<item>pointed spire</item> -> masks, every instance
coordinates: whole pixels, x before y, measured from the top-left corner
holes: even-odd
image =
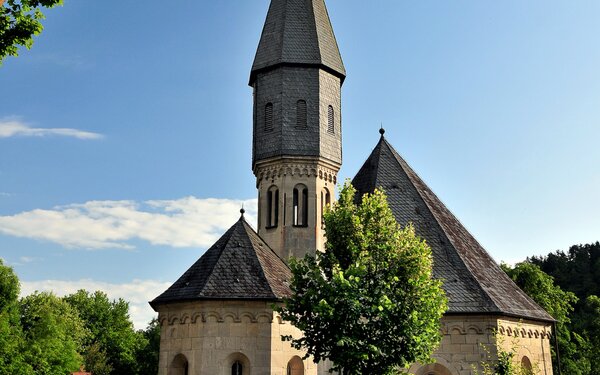
[[[291,64],[296,65],[316,65],[338,76],[343,80],[346,73],[324,1],[325,0],[272,0],[269,9],[251,72],[250,83],[252,85],[259,71],[269,69],[279,65]]]

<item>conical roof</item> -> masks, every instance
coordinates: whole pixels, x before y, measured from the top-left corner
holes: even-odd
[[[250,82],[251,86],[257,73],[284,64],[297,65],[317,65],[344,79],[346,73],[324,1],[325,0],[272,0],[268,12],[251,72]]]
[[[285,263],[258,235],[245,220],[243,216],[211,247],[169,288],[150,303],[154,309],[159,305],[177,302],[200,300],[242,299],[247,300],[277,300],[290,295],[289,281],[291,277],[291,272]]]
[[[443,280],[443,287],[449,301],[449,309],[447,314],[497,314],[546,321],[553,321],[552,317],[523,292],[505,273],[485,250],[410,167],[406,162],[387,141],[382,134],[381,139],[353,180],[353,184],[360,195],[371,192],[376,188],[382,188],[387,196],[388,202],[398,222],[402,225],[412,222],[418,235],[426,240],[432,250],[434,277]]]

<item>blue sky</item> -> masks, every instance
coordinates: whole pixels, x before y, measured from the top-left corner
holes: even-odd
[[[46,288],[63,295],[81,287],[106,290],[111,296],[130,299],[135,326],[142,327],[153,315],[146,302],[162,291],[195,261],[237,218],[243,202],[251,219],[255,216],[255,184],[251,169],[251,90],[246,83],[268,6],[268,0],[182,1],[175,4],[149,0],[141,7],[134,1],[65,1],[65,6],[48,11],[44,31],[31,50],[6,60],[0,70],[0,257],[13,266],[23,283],[23,293]],[[339,178],[352,177],[378,141],[380,123],[387,129],[386,137],[496,260],[512,262],[576,244],[600,240],[600,22],[600,2],[592,1],[435,2],[328,0],[328,8],[348,74],[343,90],[344,165]]]

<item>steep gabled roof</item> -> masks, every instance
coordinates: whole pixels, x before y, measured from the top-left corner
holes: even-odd
[[[250,84],[254,81],[256,72],[284,64],[318,65],[343,78],[346,74],[345,70],[327,11],[324,0],[272,0],[269,9],[251,71]]]
[[[494,260],[410,167],[406,162],[386,140],[382,134],[381,139],[354,179],[353,184],[360,195],[371,192],[376,188],[382,188],[385,192],[390,206],[398,222],[402,225],[412,222],[418,235],[426,240],[432,249],[434,277],[443,280],[443,286],[449,301],[449,314],[499,314],[545,321],[553,321],[552,317],[524,293],[501,269]]]
[[[291,277],[291,273],[288,267],[284,262],[258,235],[242,217],[182,275],[171,287],[150,303],[154,309],[159,305],[170,303],[197,300],[242,299],[247,300],[277,300],[291,294],[288,283]]]

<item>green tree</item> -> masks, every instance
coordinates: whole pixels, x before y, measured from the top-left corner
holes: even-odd
[[[303,348],[317,361],[329,359],[334,363],[333,369],[346,374],[390,374],[415,362],[427,362],[440,339],[440,320],[448,305],[439,281],[432,279],[432,262],[431,251],[424,241],[416,237],[413,227],[400,228],[389,208],[384,194],[380,191],[363,196],[360,205],[355,204],[355,190],[347,181],[340,193],[340,199],[324,216],[327,240],[326,251],[300,260],[290,259],[290,265],[293,275],[291,282],[293,295],[277,308],[282,317],[303,331],[303,338],[285,337],[297,348]]]
[[[136,354],[143,342],[136,333],[130,319],[128,303],[122,299],[110,301],[105,292],[97,291],[93,293],[84,290],[80,290],[75,293],[64,297],[65,301],[77,310],[90,334],[84,344],[86,351],[84,356],[89,357],[89,349],[95,344],[99,345],[93,358],[101,358],[101,352],[108,357],[108,365],[113,368],[112,374],[138,374],[138,364],[136,360]]]
[[[512,267],[505,264],[501,265],[503,269],[524,292],[534,300],[556,320],[556,337],[560,354],[560,364],[563,374],[578,375],[590,374],[590,363],[585,354],[588,343],[580,334],[570,331],[570,315],[574,310],[573,306],[578,300],[574,293],[564,291],[558,286],[554,284],[553,278],[542,271],[537,265],[528,262],[524,262]],[[552,359],[554,367],[558,366],[556,354],[552,347]]]
[[[7,0],[6,4],[2,5],[3,1],[0,1],[0,65],[7,56],[18,56],[18,46],[23,46],[29,49],[33,43],[33,37],[38,35],[43,31],[43,26],[41,20],[45,18],[40,8],[51,8],[63,3],[62,0]]]
[[[109,375],[112,373],[113,369],[109,363],[109,359],[107,353],[100,346],[97,342],[94,342],[85,349],[84,354],[84,361],[86,370],[91,373],[95,375]]]
[[[136,333],[139,335],[141,343],[137,355],[137,362],[139,365],[139,374],[156,374],[158,371],[158,366],[160,343],[160,325],[157,319],[154,317],[145,330],[140,330]]]
[[[600,375],[600,298],[594,295],[590,295],[586,299],[578,319],[574,324],[577,331],[582,333],[588,340],[590,345],[589,346],[588,357],[591,363],[591,375]]]
[[[26,363],[23,353],[24,351],[24,340],[20,322],[18,298],[20,290],[19,280],[10,267],[4,265],[2,259],[0,259],[0,375],[19,375],[30,374],[32,370],[28,363]]]
[[[83,324],[76,311],[68,304],[51,293],[45,292],[37,292],[22,299],[20,303],[21,323],[25,339],[25,357],[27,362],[31,364],[34,373],[38,375],[63,375],[76,370],[80,367],[82,359],[78,352],[86,333]]]

